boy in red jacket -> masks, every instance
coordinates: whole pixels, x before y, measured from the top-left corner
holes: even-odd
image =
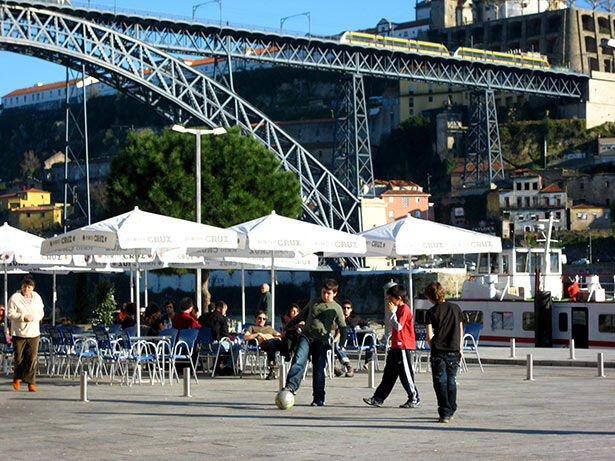
[[[415,384],[410,351],[415,349],[415,339],[413,318],[409,307],[406,303],[406,289],[401,285],[395,285],[386,290],[389,302],[387,307],[392,327],[391,346],[388,352],[382,380],[372,397],[362,399],[368,405],[380,407],[389,395],[398,377],[408,396],[408,400],[399,408],[417,408],[420,404],[419,394]]]

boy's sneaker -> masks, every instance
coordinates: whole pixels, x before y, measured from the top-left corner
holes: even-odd
[[[277,377],[277,376],[275,368],[270,368],[268,374],[265,379],[268,380],[276,379]]]
[[[313,400],[310,405],[313,406],[318,406],[320,407],[324,406],[324,401],[322,400]]]
[[[20,388],[20,380],[18,379],[14,379],[13,382],[13,386],[15,390],[19,390]]]
[[[379,401],[378,401],[372,397],[368,397],[370,398],[363,398],[363,401],[370,406],[381,407],[383,403]]]
[[[334,374],[336,377],[340,377],[340,376],[344,375],[344,371],[337,367],[335,367],[334,370]]]
[[[294,395],[296,395],[296,391],[294,391],[288,387],[284,387],[282,390],[288,391],[292,393]]]
[[[28,390],[31,392],[36,392],[37,390],[36,386],[33,384],[29,384],[28,386]]]
[[[451,418],[449,417],[440,417],[438,422],[441,423],[450,423]]]
[[[354,369],[351,365],[347,364],[346,367],[346,371],[345,376],[348,377],[353,377],[354,375]]]
[[[404,404],[400,405],[400,408],[416,408],[420,406],[420,400],[414,401],[410,400],[407,400]]]

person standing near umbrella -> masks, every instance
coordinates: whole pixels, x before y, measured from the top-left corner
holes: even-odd
[[[257,311],[264,311],[269,319],[271,318],[272,312],[272,296],[270,291],[270,287],[267,283],[263,283],[260,289],[261,295],[259,302],[257,306]]]
[[[11,330],[14,353],[14,371],[13,386],[15,390],[19,390],[21,381],[28,383],[28,390],[34,393],[37,389],[35,385],[37,369],[37,357],[40,334],[40,329],[39,325],[44,315],[44,308],[42,299],[34,290],[35,284],[31,276],[25,276],[22,282],[20,291],[13,294],[8,302],[8,317],[11,321]]]

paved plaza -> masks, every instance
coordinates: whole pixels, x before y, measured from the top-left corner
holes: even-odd
[[[535,366],[535,381],[526,381],[526,366],[485,363],[485,374],[474,364],[458,377],[459,410],[451,424],[438,424],[435,397],[428,372],[417,373],[417,383],[423,404],[417,409],[399,409],[406,398],[399,383],[382,408],[367,407],[360,398],[371,395],[366,372],[359,372],[352,378],[327,379],[326,407],[311,407],[311,378],[309,374],[298,393],[295,407],[285,411],[277,409],[273,403],[279,382],[261,380],[258,376],[202,378],[198,384],[192,384],[192,398],[183,397],[183,384],[123,386],[91,383],[88,387],[90,402],[81,402],[79,382],[40,376],[37,393],[13,391],[9,377],[0,376],[0,410],[4,423],[0,436],[1,451],[5,459],[255,459],[319,460],[326,459],[384,460],[411,457],[418,459],[613,459],[615,455],[615,369],[606,367],[606,378],[597,377],[596,368],[584,366]],[[504,349],[491,353],[484,347],[485,361],[498,354],[504,356]],[[558,358],[568,352],[560,349],[548,354]],[[597,351],[591,350],[582,353],[595,358]],[[609,366],[614,354],[606,352]]]

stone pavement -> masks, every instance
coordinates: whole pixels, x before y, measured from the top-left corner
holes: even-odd
[[[0,435],[0,451],[5,459],[98,459],[102,460],[181,459],[229,459],[353,460],[444,459],[612,459],[615,455],[615,371],[607,369],[605,378],[598,378],[594,369],[583,367],[535,366],[535,381],[527,381],[525,366],[486,364],[484,373],[470,363],[468,372],[458,375],[459,409],[451,424],[438,424],[435,398],[429,373],[417,373],[417,383],[423,404],[415,410],[397,408],[406,399],[399,383],[382,408],[367,407],[360,398],[371,395],[365,372],[359,372],[352,378],[327,379],[326,407],[311,407],[311,379],[309,375],[298,394],[295,407],[285,411],[277,409],[273,402],[279,383],[261,380],[257,376],[202,378],[198,384],[192,384],[192,398],[183,397],[182,384],[124,386],[92,383],[88,386],[90,402],[81,402],[78,382],[46,377],[39,377],[37,393],[13,391],[9,377],[0,376],[0,413],[4,422]]]

